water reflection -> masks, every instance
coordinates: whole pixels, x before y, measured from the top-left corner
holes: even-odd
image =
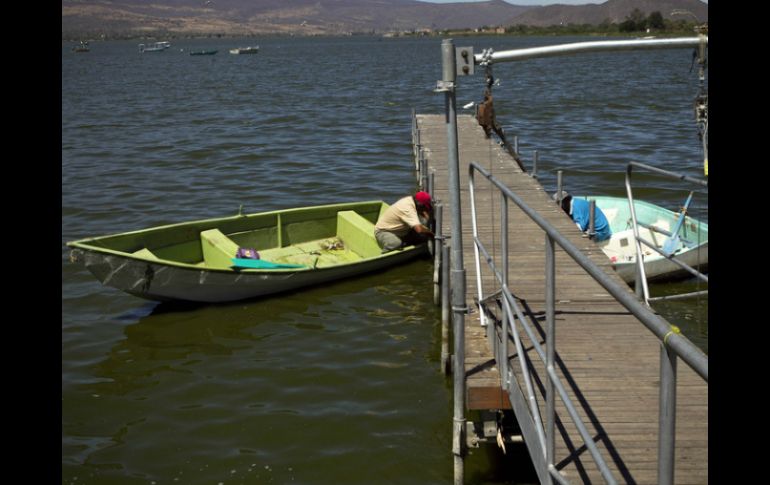
[[[201,481],[223,481],[234,470],[244,473],[269,466],[292,474],[283,476],[317,483],[316,468],[323,465],[328,483],[357,483],[348,473],[350,460],[369,459],[373,449],[383,467],[404,463],[404,452],[420,457],[419,449],[449,438],[449,395],[435,361],[437,309],[432,303],[432,269],[429,261],[418,261],[377,274],[272,298],[221,305],[141,305],[152,311],[122,328],[122,336],[90,370],[91,379],[75,386],[65,401],[63,463],[103,479],[120,480],[133,476],[167,480],[196,472]],[[156,458],[178,453],[199,458],[190,464],[173,458],[165,465]],[[429,476],[446,474],[451,468],[445,463],[424,470]],[[134,309],[115,317],[119,322],[131,318],[138,310]],[[303,462],[297,462],[297,446],[302,447]],[[426,460],[447,460],[437,455]]]
[[[670,323],[680,328],[681,333],[708,355],[708,293],[688,299],[666,300],[652,302],[652,308]],[[685,280],[666,283],[650,284],[650,297],[666,296],[705,291],[709,290],[707,284],[696,278],[689,278]]]

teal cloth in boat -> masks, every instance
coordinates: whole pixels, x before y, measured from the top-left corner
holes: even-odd
[[[231,260],[233,263],[232,267],[237,268],[260,269],[272,269],[295,268],[304,268],[307,266],[301,265],[287,264],[275,263],[263,260],[254,259],[232,258]]]

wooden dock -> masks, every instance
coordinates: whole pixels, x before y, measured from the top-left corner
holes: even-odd
[[[558,371],[590,434],[618,483],[657,484],[660,341],[556,245],[556,351]],[[485,134],[472,116],[460,115],[458,125],[464,265],[467,273],[467,304],[474,310],[465,320],[466,409],[471,410],[507,410],[512,408],[506,391],[502,390],[500,375],[489,341],[498,337],[493,324],[482,328],[474,300],[477,290],[467,169],[471,161],[483,166],[558,229],[607,273],[615,275],[606,257],[591,240],[584,237],[565,213],[559,210],[537,180],[522,172],[511,156]],[[708,385],[680,359],[678,364],[675,469],[675,484],[708,484]],[[545,234],[512,201],[509,205],[509,287],[536,326],[544,347],[545,305]],[[556,467],[571,483],[605,483],[560,399],[556,402]],[[443,235],[450,235],[446,124],[444,114],[416,116],[420,145],[430,171],[435,173],[433,196],[444,204]],[[477,176],[476,195],[479,236],[497,264],[501,266],[500,229],[500,195],[486,180]],[[545,368],[523,331],[522,342],[529,361],[541,415],[545,416]],[[491,272],[482,259],[482,286],[486,296],[496,289]],[[511,359],[514,376],[519,383],[524,382],[518,359]],[[516,347],[511,343],[509,350],[514,357]]]

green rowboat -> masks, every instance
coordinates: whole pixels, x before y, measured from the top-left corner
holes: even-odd
[[[379,217],[389,206],[380,200],[299,208],[188,222],[111,235],[89,238],[67,243],[71,250],[71,260],[82,263],[103,284],[146,299],[165,301],[227,302],[266,295],[368,273],[402,263],[427,252],[427,245],[410,246],[383,254],[374,237],[374,225]],[[258,250],[259,259],[237,259],[236,253],[240,247]]]

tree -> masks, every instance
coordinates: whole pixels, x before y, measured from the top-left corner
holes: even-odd
[[[644,15],[638,8],[634,8],[632,11],[620,25],[620,32],[630,32],[645,30],[647,21]]]
[[[647,19],[647,27],[651,29],[663,30],[665,27],[664,19],[660,11],[655,11],[650,13]]]

